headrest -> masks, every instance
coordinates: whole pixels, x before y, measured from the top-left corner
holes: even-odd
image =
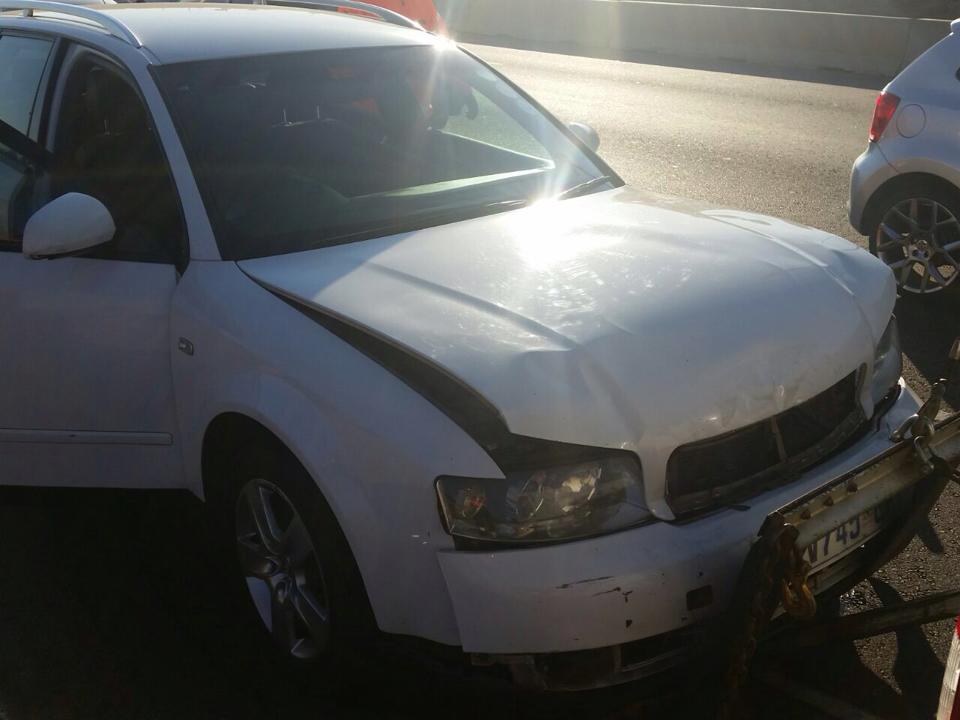
[[[134,90],[121,78],[103,68],[93,67],[87,75],[84,99],[87,114],[95,124],[98,131],[113,134],[118,134],[147,129],[146,115],[141,102]]]

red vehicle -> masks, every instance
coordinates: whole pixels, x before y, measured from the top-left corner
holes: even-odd
[[[432,0],[359,0],[366,4],[381,7],[404,16],[419,23],[426,30],[446,35],[446,27]],[[276,4],[299,5],[308,6],[312,4],[334,6],[336,2],[320,0],[282,0]],[[336,9],[340,12],[363,15],[374,15],[359,8],[346,4]],[[263,4],[270,0],[210,0],[210,1],[245,4]],[[138,3],[160,1],[164,0],[117,0],[121,2],[131,2]]]
[[[446,27],[432,0],[364,0],[365,2],[394,11],[419,23],[426,29],[430,31],[446,34]],[[340,9],[344,12],[362,12],[344,8]]]

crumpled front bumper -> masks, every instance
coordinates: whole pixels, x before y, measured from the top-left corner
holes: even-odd
[[[658,637],[675,638],[723,612],[730,604],[744,559],[767,515],[891,448],[890,433],[920,405],[905,385],[897,401],[867,436],[801,477],[798,481],[751,499],[747,503],[683,523],[657,523],[598,538],[538,548],[483,552],[445,551],[438,556],[455,611],[463,649],[468,653],[495,656],[498,662],[509,661],[507,656],[561,654],[605,648],[638,648]],[[647,663],[651,672],[663,666],[635,652],[638,667]],[[619,663],[628,680],[631,668]]]

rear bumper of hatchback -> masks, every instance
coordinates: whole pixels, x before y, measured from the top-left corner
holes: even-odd
[[[849,213],[849,219],[852,226],[861,234],[865,235],[870,233],[872,229],[865,226],[866,219],[865,212],[870,200],[878,189],[885,183],[898,174],[894,167],[888,161],[878,143],[870,142],[867,148],[855,161],[852,168],[850,184]]]
[[[889,434],[920,405],[904,384],[898,400],[865,437],[792,483],[730,508],[687,522],[659,522],[595,539],[537,548],[488,552],[445,551],[439,554],[439,562],[452,600],[464,652],[473,653],[475,662],[496,662],[513,666],[515,677],[548,658],[553,669],[562,668],[564,689],[578,689],[638,679],[680,663],[700,631],[729,606],[744,559],[766,515],[890,448]]]

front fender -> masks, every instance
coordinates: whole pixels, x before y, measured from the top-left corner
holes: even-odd
[[[354,554],[380,628],[386,632],[417,635],[448,644],[459,644],[459,635],[435,553],[452,548],[452,541],[441,526],[433,481],[440,474],[499,477],[500,471],[482,449],[445,415],[389,372],[249,279],[231,262],[192,262],[176,293],[172,318],[172,337],[188,340],[194,354],[173,350],[172,363],[188,488],[202,497],[201,461],[205,431],[216,417],[226,411],[246,415],[274,433],[303,464],[334,512]]]

